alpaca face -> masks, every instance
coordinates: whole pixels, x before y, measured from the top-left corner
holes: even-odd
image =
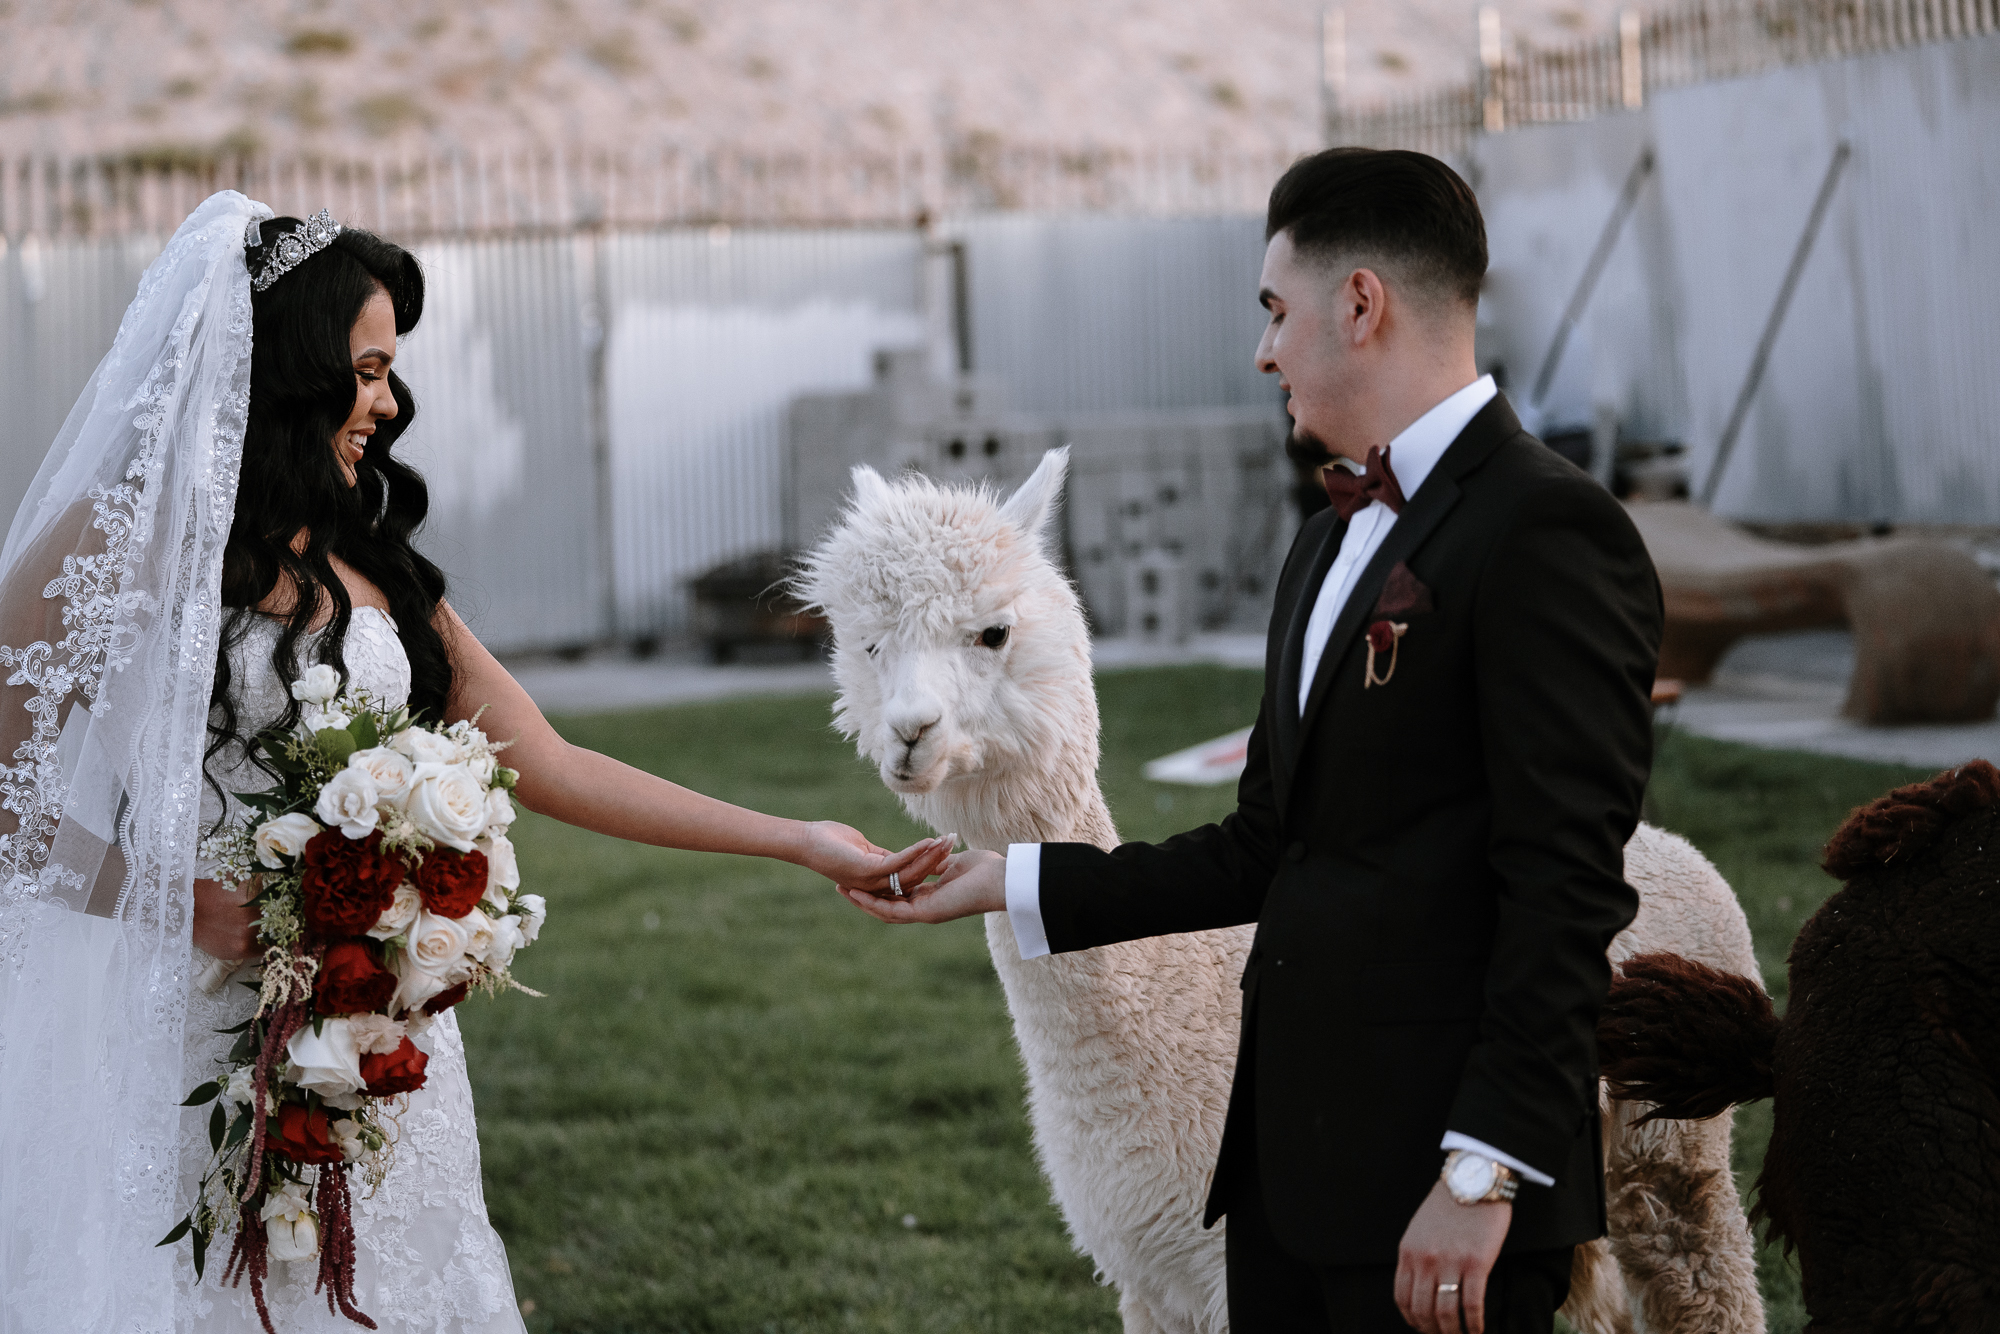
[[[1062,711],[1049,709],[1050,682],[1080,677],[1088,694],[1087,638],[1076,594],[1045,554],[1045,541],[1066,466],[1066,450],[1051,451],[1032,478],[1004,504],[985,489],[945,488],[917,475],[888,483],[866,466],[854,470],[855,496],[841,523],[808,558],[796,587],[804,599],[824,609],[833,630],[837,725],[878,768],[883,783],[909,800],[931,796],[959,783],[989,778],[1049,756]]]

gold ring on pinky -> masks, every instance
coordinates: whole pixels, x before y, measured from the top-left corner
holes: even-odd
[[[900,881],[899,873],[892,871],[889,878],[891,891],[894,896],[899,897],[905,896]]]
[[[1450,1283],[1441,1283],[1437,1285],[1437,1291],[1440,1295],[1455,1294],[1460,1290],[1460,1284],[1454,1282]]]

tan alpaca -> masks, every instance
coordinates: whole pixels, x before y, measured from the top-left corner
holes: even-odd
[[[1054,450],[1011,499],[909,476],[890,484],[866,467],[854,469],[855,497],[840,523],[807,559],[797,590],[827,613],[835,635],[836,721],[917,820],[987,850],[1027,841],[1084,841],[1109,849],[1119,841],[1097,781],[1099,724],[1086,625],[1076,593],[1048,557],[1049,530],[1066,468],[1066,450]],[[1119,1291],[1126,1334],[1214,1334],[1227,1328],[1222,1227],[1204,1232],[1199,1220],[1223,1124],[1238,1039],[1241,974],[1253,927],[1143,940],[1022,963],[1005,914],[989,915],[986,931],[1025,1065],[1034,1142],[1074,1241]],[[1729,1169],[1730,1120],[1631,1127],[1621,1108],[1608,1108],[1606,1142],[1611,1238],[1581,1250],[1566,1316],[1589,1334],[1635,1331],[1762,1331],[1751,1239]],[[1612,944],[1613,958],[1667,949],[1729,971],[1757,975],[1746,921],[1728,885],[1684,839],[1643,825],[1627,846],[1626,873],[1643,900],[1637,921]]]

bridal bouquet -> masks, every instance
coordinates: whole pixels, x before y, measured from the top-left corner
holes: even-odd
[[[317,664],[292,688],[302,713],[295,729],[260,735],[255,745],[281,782],[265,792],[237,795],[254,817],[205,841],[201,852],[222,865],[222,880],[255,883],[262,954],[256,1013],[241,1025],[224,1073],[194,1090],[183,1105],[216,1104],[208,1125],[214,1155],[193,1209],[160,1244],[191,1235],[197,1277],[216,1232],[237,1229],[224,1277],[234,1283],[248,1275],[266,1331],[272,1328],[262,1289],[270,1260],[316,1260],[330,1308],[371,1329],[375,1323],[353,1306],[354,1245],[348,1172],[378,1185],[388,1170],[399,1098],[424,1086],[427,1057],[410,1039],[473,990],[525,990],[508,973],[515,952],[535,940],[546,914],[541,896],[523,893],[508,829],[515,815],[509,792],[518,777],[473,721],[435,728],[341,690],[335,669]]]

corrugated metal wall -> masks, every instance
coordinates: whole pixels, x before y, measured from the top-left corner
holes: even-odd
[[[1671,90],[1641,113],[1482,138],[1473,152],[1494,255],[1482,350],[1506,362],[1516,390],[1525,390],[1630,165],[1649,142],[1659,162],[1545,404],[1551,420],[1587,421],[1595,402],[1618,406],[1632,434],[1685,441],[1697,488],[1706,476],[1760,336],[1838,143],[1853,147],[1715,500],[1718,512],[1741,518],[2000,524],[2000,378],[1992,370],[2000,336],[2000,252],[1992,225],[2000,213],[2000,36],[1986,36]]]
[[[866,386],[878,348],[924,346],[942,368],[953,362],[949,252],[912,228],[683,229],[429,241],[418,246],[431,286],[426,313],[398,365],[420,402],[405,448],[430,481],[434,508],[420,541],[452,577],[454,602],[485,641],[501,652],[679,633],[690,624],[687,581],[716,563],[782,542],[784,408],[796,394]],[[1038,218],[977,218],[948,233],[965,244],[974,366],[1021,409],[1080,413],[1273,403],[1274,391],[1250,365],[1263,314],[1253,300],[1262,242],[1255,219]],[[157,241],[17,242],[0,270],[0,506],[10,513],[110,336]]]
[[[1252,357],[1266,318],[1256,299],[1264,247],[1261,217],[1161,219],[1000,215],[973,220],[962,229],[968,248],[972,367],[1003,382],[1011,405],[1044,412],[1109,411],[1256,404],[1276,402],[1275,384],[1255,370]]]

